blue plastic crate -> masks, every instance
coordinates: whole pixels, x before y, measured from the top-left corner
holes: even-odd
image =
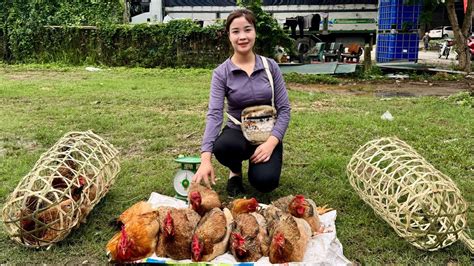
[[[421,1],[415,0],[381,0],[379,3],[378,24],[379,30],[390,30],[392,29],[408,31],[418,29],[419,25],[419,18],[422,8]]]
[[[400,33],[396,34],[377,34],[376,59],[377,62],[386,62],[403,60],[404,61],[412,61],[416,62],[418,59],[419,41],[419,37],[417,33]]]

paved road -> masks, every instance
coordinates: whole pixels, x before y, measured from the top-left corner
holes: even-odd
[[[421,48],[422,44],[421,43],[418,58],[418,63],[433,65],[439,66],[443,66],[447,67],[452,68],[452,66],[457,64],[457,62],[455,59],[455,55],[451,53],[447,60],[445,57],[439,58],[438,57],[438,50],[435,50],[425,51]],[[375,45],[371,54],[372,59],[375,61],[376,59],[375,50],[376,52],[376,47]]]

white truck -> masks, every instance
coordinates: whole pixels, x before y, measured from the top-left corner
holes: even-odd
[[[339,42],[344,44],[355,43],[375,43],[375,34],[377,30],[377,20],[378,0],[263,0],[262,8],[271,14],[280,24],[293,29],[293,35],[299,46],[313,47],[315,43],[320,41],[329,42]],[[129,4],[131,23],[155,23],[166,22],[170,20],[187,18],[200,21],[204,26],[212,24],[219,19],[225,19],[229,13],[237,8],[235,0],[127,0]],[[297,28],[297,34],[294,33]]]

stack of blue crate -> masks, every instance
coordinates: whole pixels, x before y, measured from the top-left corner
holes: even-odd
[[[422,7],[420,0],[379,0],[379,13],[377,43],[376,56],[377,62],[387,62],[400,60],[409,61],[417,61],[418,57],[419,37],[417,32],[419,25],[419,18]]]

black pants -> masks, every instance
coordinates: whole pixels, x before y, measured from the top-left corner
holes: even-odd
[[[227,167],[234,173],[240,173],[242,170],[242,161],[247,160],[251,157],[258,146],[250,144],[245,138],[240,130],[230,128],[226,126],[214,143],[213,152],[217,160],[223,165]],[[275,148],[268,162],[255,164],[249,162],[248,178],[251,185],[261,192],[269,192],[277,188],[278,186],[281,173],[282,163],[283,146],[281,141]]]

